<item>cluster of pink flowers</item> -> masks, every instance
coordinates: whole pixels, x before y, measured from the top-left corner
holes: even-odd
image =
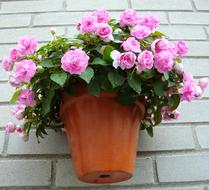
[[[9,56],[3,58],[2,63],[3,68],[7,71],[12,71],[14,68],[14,73],[12,73],[10,77],[9,82],[12,87],[20,87],[22,82],[26,83],[29,83],[32,77],[35,75],[36,71],[36,64],[31,60],[24,59],[25,56],[28,56],[32,54],[37,50],[38,44],[37,40],[35,37],[31,36],[27,36],[25,37],[21,37],[18,42],[17,46],[13,48],[11,48],[9,55]],[[18,104],[11,112],[14,117],[16,117],[16,119],[21,120],[24,118],[24,113],[26,106],[33,106],[36,104],[35,97],[35,93],[28,89],[20,89],[20,92],[18,96]],[[21,126],[16,126],[14,123],[10,122],[6,125],[5,129],[7,133],[11,133],[17,131],[20,135],[25,141],[27,139]]]
[[[82,18],[80,22],[78,22],[76,26],[78,30],[82,33],[92,33],[97,35],[103,40],[108,42],[113,40],[112,30],[111,26],[107,23],[110,21],[110,17],[109,13],[105,10],[101,9],[93,12],[89,15]]]

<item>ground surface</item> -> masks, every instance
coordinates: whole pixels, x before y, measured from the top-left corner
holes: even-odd
[[[78,189],[98,189],[138,189],[142,190],[146,189],[155,190],[209,190],[209,91],[206,92],[205,97],[190,104],[183,104],[180,109],[182,116],[178,122],[163,124],[155,130],[155,136],[151,139],[144,133],[141,134],[140,143],[138,150],[137,167],[135,176],[131,180],[112,186],[99,186],[93,187],[80,182],[75,178],[74,171],[69,160],[69,153],[65,137],[61,137],[53,133],[38,146],[36,139],[32,134],[28,143],[23,143],[18,136],[14,135],[9,136],[5,134],[2,127],[11,118],[9,113],[10,107],[8,103],[9,98],[12,92],[7,83],[8,75],[0,68],[0,185],[0,189],[40,189]],[[11,0],[4,1],[0,0],[0,58],[8,53],[10,47],[14,46],[19,36],[32,34],[38,37],[40,42],[44,42],[51,39],[49,32],[50,26],[55,26],[60,35],[64,35],[71,36],[75,33],[74,24],[80,17],[88,12],[97,8],[105,8],[111,11],[112,15],[118,16],[120,11],[130,7],[134,8],[144,15],[145,11],[152,12],[160,18],[162,23],[161,30],[169,35],[172,40],[183,39],[187,41],[190,48],[190,52],[188,56],[184,61],[186,69],[194,74],[196,78],[204,76],[209,76],[209,0],[38,0],[29,1]]]

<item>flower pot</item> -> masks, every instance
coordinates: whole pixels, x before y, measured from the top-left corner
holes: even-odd
[[[79,180],[85,182],[102,184],[118,182],[126,180],[132,177],[134,172],[139,128],[140,122],[144,114],[144,106],[143,101],[137,101],[133,106],[124,106],[116,102],[116,95],[112,93],[101,93],[99,97],[92,96],[83,90],[77,93],[77,96],[70,96],[64,92],[60,113],[66,129],[68,140],[71,146],[72,160]]]

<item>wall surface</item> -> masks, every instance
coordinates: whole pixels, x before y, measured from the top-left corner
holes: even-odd
[[[7,83],[8,75],[0,68],[0,189],[26,189],[28,190],[37,189],[41,190],[56,189],[62,190],[67,189],[119,189],[162,190],[209,190],[209,91],[207,91],[203,99],[195,101],[189,104],[184,102],[180,109],[181,113],[181,117],[179,121],[172,123],[165,123],[155,129],[154,133],[154,138],[149,138],[143,131],[140,136],[140,143],[138,147],[136,172],[134,177],[128,181],[110,186],[92,186],[79,182],[76,178],[71,163],[68,147],[65,136],[61,136],[53,132],[38,145],[33,133],[30,137],[30,142],[24,143],[16,134],[6,135],[3,129],[4,124],[11,119],[10,112],[11,105],[8,102],[12,92]],[[51,39],[49,29],[52,25],[56,28],[59,35],[72,36],[75,32],[74,24],[84,15],[90,11],[99,8],[104,8],[111,11],[111,14],[118,17],[120,11],[132,7],[142,14],[147,11],[152,13],[159,17],[162,23],[161,30],[167,33],[172,40],[182,39],[186,40],[189,46],[190,50],[189,54],[184,61],[186,70],[192,72],[196,78],[205,76],[209,76],[209,0],[30,0],[21,1],[19,0],[0,0],[0,58],[7,54],[10,48],[14,46],[20,36],[31,34],[37,36],[40,42],[43,43]]]

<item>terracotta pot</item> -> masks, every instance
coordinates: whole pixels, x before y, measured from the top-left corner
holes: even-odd
[[[126,180],[132,177],[134,172],[139,128],[140,122],[144,114],[144,104],[139,101],[135,104],[131,106],[127,106],[121,105],[116,102],[116,95],[112,93],[103,93],[98,97],[92,96],[83,90],[79,91],[76,97],[72,97],[65,93],[63,97],[61,108],[61,115],[67,132],[68,140],[71,146],[72,160],[79,180],[91,183],[112,183]]]

